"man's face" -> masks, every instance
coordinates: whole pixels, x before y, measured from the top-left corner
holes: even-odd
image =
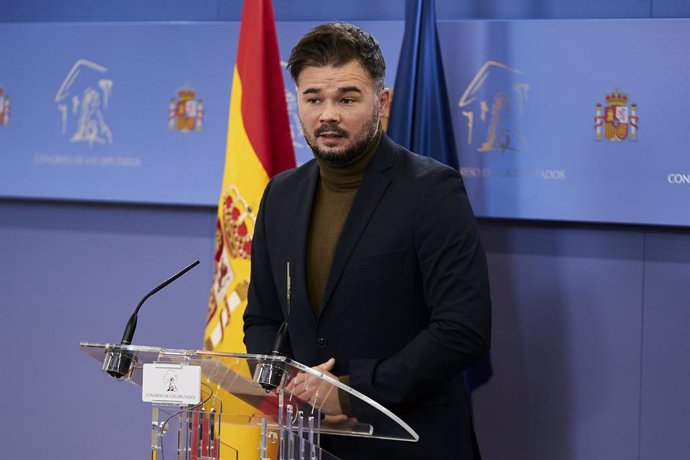
[[[390,101],[390,90],[386,89],[377,92],[374,87],[374,83],[368,73],[356,59],[340,67],[305,67],[298,76],[297,87],[299,114],[305,138],[317,157],[335,163],[344,163],[358,156],[365,151],[377,131],[380,119],[388,109]]]

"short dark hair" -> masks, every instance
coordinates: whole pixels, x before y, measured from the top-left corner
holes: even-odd
[[[385,62],[379,44],[372,35],[356,26],[346,23],[338,22],[319,25],[302,37],[290,54],[287,66],[293,79],[296,83],[299,75],[305,67],[310,66],[320,67],[327,66],[340,67],[355,59],[367,70],[374,83],[374,87],[380,91],[385,87]]]

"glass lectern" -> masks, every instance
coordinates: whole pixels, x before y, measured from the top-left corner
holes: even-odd
[[[363,437],[412,442],[418,441],[418,435],[404,422],[390,411],[361,393],[338,381],[311,368],[285,357],[272,355],[258,355],[126,345],[81,342],[80,346],[88,354],[103,364],[103,370],[120,379],[143,385],[144,364],[200,367],[201,402],[193,404],[171,403],[162,399],[152,401],[151,459],[216,460],[222,458],[240,458],[233,446],[224,441],[223,432],[257,427],[259,458],[263,460],[329,460],[338,458],[320,448],[320,434]],[[347,418],[328,415],[326,403],[336,395],[349,398],[353,413]]]

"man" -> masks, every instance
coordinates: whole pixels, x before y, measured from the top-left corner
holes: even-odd
[[[286,355],[341,380],[394,412],[420,435],[418,444],[334,436],[327,450],[344,459],[357,458],[479,459],[461,372],[489,350],[491,314],[487,268],[474,217],[458,172],[433,160],[410,152],[393,142],[382,131],[381,118],[389,108],[391,93],[384,85],[385,65],[378,43],[370,34],[350,24],[337,23],[320,25],[303,37],[292,51],[288,66],[297,86],[299,113],[305,137],[316,158],[296,169],[274,177],[265,190],[256,223],[252,249],[252,269],[248,304],[244,317],[247,352],[269,354],[277,332],[287,313],[286,289],[287,263],[290,263],[292,294]],[[322,408],[333,417],[357,416],[357,408],[336,397]]]

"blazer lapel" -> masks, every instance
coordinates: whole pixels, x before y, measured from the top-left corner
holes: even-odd
[[[365,228],[389,185],[390,179],[382,173],[393,165],[393,154],[394,144],[384,133],[378,150],[364,175],[342,230],[334,255],[319,312],[321,314],[326,307],[349,260]]]
[[[318,165],[316,161],[312,161],[309,172],[302,182],[299,185],[296,198],[295,221],[286,225],[294,225],[293,258],[291,262],[291,278],[293,294],[292,306],[298,305],[302,305],[313,314],[313,309],[310,307],[306,281],[306,254],[309,230],[316,188],[318,183],[319,171]]]

